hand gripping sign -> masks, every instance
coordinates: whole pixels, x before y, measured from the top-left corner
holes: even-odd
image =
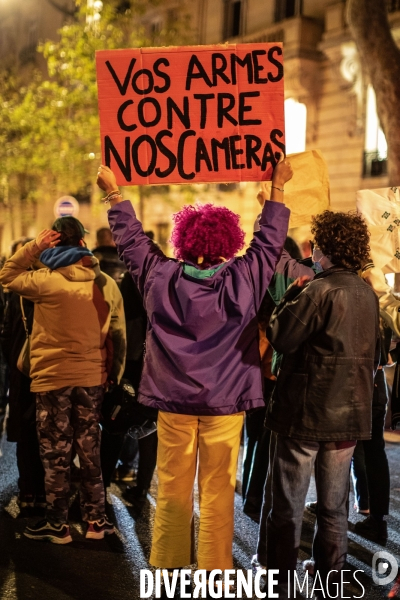
[[[282,43],[267,44],[228,44],[221,46],[207,46],[105,50],[96,52],[99,107],[103,162],[116,173],[118,185],[250,181],[270,180],[280,152],[285,150],[284,129],[284,92]]]
[[[328,169],[324,158],[320,150],[311,150],[306,152],[291,154],[288,157],[293,170],[293,177],[285,185],[285,205],[291,210],[289,226],[291,228],[310,225],[313,215],[316,215],[330,208],[330,191]],[[267,194],[270,198],[271,186],[270,182],[262,182],[261,187]]]

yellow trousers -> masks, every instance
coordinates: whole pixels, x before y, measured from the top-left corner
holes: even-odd
[[[234,498],[238,456],[244,413],[225,416],[197,416],[160,412],[158,418],[158,454],[157,459],[158,493],[150,562],[153,566],[164,568],[179,568],[196,562],[194,538],[194,481],[198,470],[200,518],[197,559],[198,569],[232,569],[232,550],[234,523]]]

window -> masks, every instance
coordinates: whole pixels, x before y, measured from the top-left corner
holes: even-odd
[[[244,32],[242,30],[243,28],[242,24],[243,20],[243,4],[242,0],[225,0],[224,15],[224,38],[226,39],[239,36]]]
[[[153,40],[158,36],[160,35],[162,28],[162,24],[160,20],[155,20],[157,21],[153,21],[150,25],[150,36]]]
[[[116,12],[120,14],[126,14],[131,8],[131,1],[129,0],[122,0],[117,4],[116,8]]]
[[[286,154],[305,151],[306,145],[306,135],[307,113],[307,109],[305,104],[298,102],[294,98],[289,98],[284,102],[285,114],[285,128],[286,150]]]
[[[177,8],[172,8],[167,11],[167,23],[169,27],[174,27],[179,20],[179,13]]]
[[[20,52],[19,57],[21,64],[26,64],[26,63],[35,61],[36,55],[36,50],[38,42],[38,24],[37,19],[30,19],[26,25],[26,33],[25,37],[26,43]]]
[[[275,9],[275,23],[291,17],[300,16],[302,13],[302,0],[276,0]]]
[[[365,145],[364,154],[363,177],[373,177],[385,175],[387,171],[387,143],[383,132],[380,126],[376,108],[376,97],[372,86],[370,84],[367,89],[366,114]]]

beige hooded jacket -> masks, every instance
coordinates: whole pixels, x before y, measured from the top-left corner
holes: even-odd
[[[5,264],[0,273],[0,284],[35,303],[34,318],[31,340],[31,391],[42,392],[72,386],[90,387],[104,384],[107,379],[116,382],[121,378],[124,369],[126,346],[125,320],[122,297],[115,280],[100,271],[98,260],[93,256],[85,256],[72,265],[53,269],[45,267],[32,272],[26,270],[39,259],[41,252],[33,240],[16,252]]]

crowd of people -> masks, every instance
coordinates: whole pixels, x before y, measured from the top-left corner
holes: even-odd
[[[314,471],[317,498],[305,507],[317,515],[312,555],[305,568],[323,583],[315,597],[322,598],[337,588],[346,561],[350,471],[353,476],[357,511],[366,518],[356,525],[357,532],[380,543],[386,543],[390,478],[383,436],[388,394],[383,367],[389,362],[393,336],[400,336],[400,303],[371,259],[368,227],[359,214],[327,211],[312,218],[312,257],[303,260],[295,243],[287,235],[290,211],[284,204],[284,185],[293,175],[290,162],[281,155],[274,170],[270,197],[263,191],[257,196],[262,208],[250,246],[242,256],[236,256],[245,243],[238,215],[213,204],[186,206],[175,215],[171,240],[176,258],[167,257],[140,223],[130,202],[123,199],[111,168],[100,166],[97,185],[105,192],[110,227],[98,231],[96,249],[87,250],[83,225],[73,217],[62,217],[32,240],[22,240],[0,272],[6,306],[0,338],[3,357],[7,365],[8,439],[16,443],[20,510],[28,516],[43,510],[42,518],[26,525],[24,536],[63,545],[72,541],[68,518],[72,478],[78,476],[81,514],[88,539],[102,539],[116,530],[107,513],[106,491],[113,478],[134,483],[123,494],[140,516],[156,467],[158,486],[150,565],[167,570],[171,580],[181,568],[193,564],[207,572],[232,569],[235,488],[240,444],[244,438],[242,489],[244,513],[260,524],[252,563],[256,569],[277,569],[279,598],[292,598],[287,574],[296,570],[303,515],[310,479]],[[132,384],[139,404],[158,414],[156,431],[152,428],[135,440],[124,430],[112,431],[105,425],[103,398],[125,382]],[[198,479],[200,518],[196,549],[194,527],[194,484]],[[30,372],[21,373],[21,354],[28,335],[30,344]],[[394,395],[392,414],[394,425],[400,417],[399,399]],[[132,469],[139,456],[137,474]]]

